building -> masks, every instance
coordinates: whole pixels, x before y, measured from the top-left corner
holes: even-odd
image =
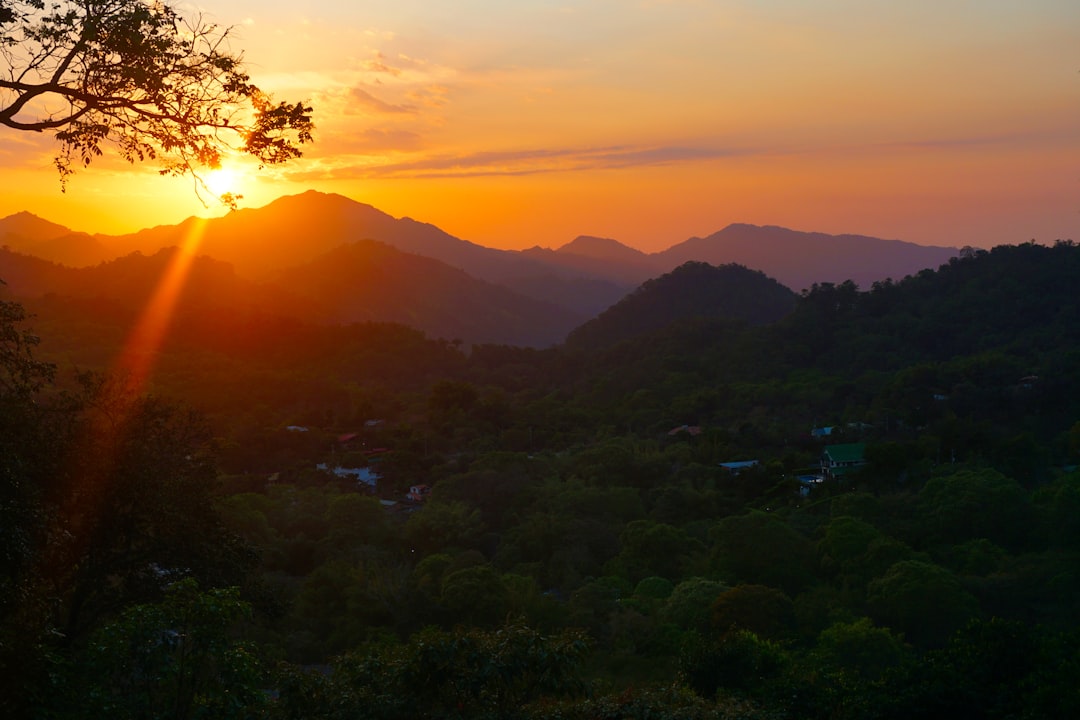
[[[821,458],[821,465],[822,475],[827,479],[838,479],[857,469],[865,464],[865,443],[847,443],[849,444],[829,445],[824,448]]]
[[[746,460],[744,461],[722,462],[718,465],[727,470],[732,474],[735,475],[739,474],[742,470],[757,466],[760,462],[757,460]]]
[[[420,484],[411,486],[407,495],[408,499],[415,502],[424,502],[430,496],[431,490],[431,486],[424,484]]]

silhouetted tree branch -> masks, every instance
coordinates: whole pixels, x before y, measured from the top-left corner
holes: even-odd
[[[244,67],[242,55],[229,49],[230,29],[218,27],[201,17],[185,18],[170,3],[151,0],[61,0],[47,4],[44,0],[0,0],[0,125],[17,130],[55,133],[61,147],[55,159],[62,186],[78,166],[86,166],[110,144],[129,162],[156,160],[162,164],[161,174],[190,175],[200,186],[199,169],[217,167],[226,149],[254,155],[262,164],[278,164],[301,156],[300,145],[312,140],[312,108],[304,104],[276,101],[252,83]]]

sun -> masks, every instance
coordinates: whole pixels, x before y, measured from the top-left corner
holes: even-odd
[[[236,196],[240,193],[243,175],[235,169],[226,166],[222,166],[211,170],[204,175],[202,179],[206,187],[216,198],[229,193]]]

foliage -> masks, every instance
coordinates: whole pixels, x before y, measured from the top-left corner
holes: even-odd
[[[761,689],[771,680],[778,677],[788,660],[786,654],[779,645],[759,638],[749,630],[735,630],[711,641],[703,641],[699,638],[689,643],[679,658],[680,675],[691,689],[702,697],[713,699],[721,688],[747,694]]]
[[[520,625],[511,624],[494,631],[456,630],[449,632],[427,629],[414,634],[406,644],[377,646],[339,658],[329,676],[295,675],[285,681],[276,711],[278,717],[319,719],[424,717],[437,718],[485,718],[516,717],[522,705],[545,696],[557,697],[576,694],[583,690],[576,676],[587,647],[584,636],[570,632],[548,637]]]
[[[758,325],[774,322],[791,311],[795,303],[795,294],[763,273],[734,264],[716,267],[700,262],[688,262],[667,274],[646,282],[624,299],[572,332],[567,339],[567,344],[574,348],[600,349],[659,330],[676,321],[707,317]]]
[[[298,145],[312,140],[311,108],[301,103],[276,102],[251,82],[240,56],[229,49],[230,32],[198,18],[185,18],[173,4],[131,0],[47,3],[42,0],[5,0],[0,7],[0,53],[5,71],[0,80],[0,124],[15,130],[53,131],[61,147],[55,161],[63,183],[80,166],[87,166],[111,144],[127,161],[159,160],[165,173],[197,175],[199,168],[217,168],[224,153],[233,149],[246,152],[265,164],[281,163],[299,156]]]
[[[906,560],[894,564],[885,575],[869,584],[867,601],[872,616],[900,633],[912,643],[921,646],[941,646],[949,636],[976,614],[978,607],[975,600],[947,570],[934,564],[915,560]]]
[[[14,503],[5,504],[5,596],[20,612],[3,620],[12,653],[4,671],[28,690],[34,708],[73,678],[89,635],[115,624],[126,608],[159,605],[166,580],[140,568],[188,568],[204,588],[236,583],[246,566],[216,526],[215,507],[231,529],[260,548],[263,594],[251,627],[267,657],[282,657],[277,717],[771,717],[829,718],[956,717],[1070,717],[1076,714],[1077,475],[1068,469],[1078,413],[1073,289],[1063,281],[1078,254],[1065,244],[970,254],[943,269],[859,292],[853,285],[820,286],[801,297],[791,318],[757,329],[707,321],[671,326],[614,350],[482,348],[468,356],[403,329],[291,327],[240,350],[240,339],[218,338],[221,357],[194,344],[174,346],[171,363],[212,370],[216,384],[160,385],[218,404],[214,427],[231,458],[230,497],[220,497],[205,426],[163,401],[72,393],[64,406],[45,383],[23,396],[5,394],[0,469]],[[820,483],[801,496],[794,478],[812,469],[823,442],[807,432],[827,422],[841,442],[867,442],[870,464],[843,484]],[[390,449],[371,464],[386,475],[375,495],[311,469],[342,454],[336,436],[357,431],[369,416],[386,421],[358,432],[359,441]],[[589,658],[573,653],[559,681],[545,687],[527,679],[568,627],[594,650]],[[88,551],[55,597],[31,570],[77,546]],[[89,479],[108,501],[107,526],[66,513],[66,490],[91,498]],[[1027,315],[1014,316],[1001,287],[1013,269],[1054,299],[1020,299]],[[52,636],[80,584],[87,586],[83,629],[64,639]],[[435,488],[426,505],[389,504],[420,481]],[[760,463],[735,477],[717,463],[753,457]],[[298,415],[312,427],[302,440],[280,429]],[[138,419],[138,425],[105,422],[112,406]],[[31,334],[7,365],[34,358]],[[701,422],[701,434],[667,432],[690,422]],[[1001,305],[973,311],[983,291]],[[78,529],[71,546],[52,528]],[[185,546],[157,553],[157,539]],[[88,464],[75,473],[71,448]],[[369,458],[354,445],[351,460]]]
[[[84,702],[80,710],[94,716],[125,718],[159,717],[182,718],[211,717],[244,719],[266,709],[268,699],[262,689],[266,681],[255,649],[231,635],[237,622],[251,615],[251,607],[240,600],[237,588],[201,591],[194,580],[188,579],[173,585],[160,603],[132,606],[115,619],[96,630],[79,658],[82,685],[79,695]]]

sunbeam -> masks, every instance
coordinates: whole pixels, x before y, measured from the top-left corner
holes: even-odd
[[[112,367],[112,371],[124,384],[127,391],[137,394],[144,390],[155,365],[165,335],[170,324],[193,261],[204,235],[207,219],[196,218],[192,224],[187,236],[173,255],[160,281],[128,336]]]

